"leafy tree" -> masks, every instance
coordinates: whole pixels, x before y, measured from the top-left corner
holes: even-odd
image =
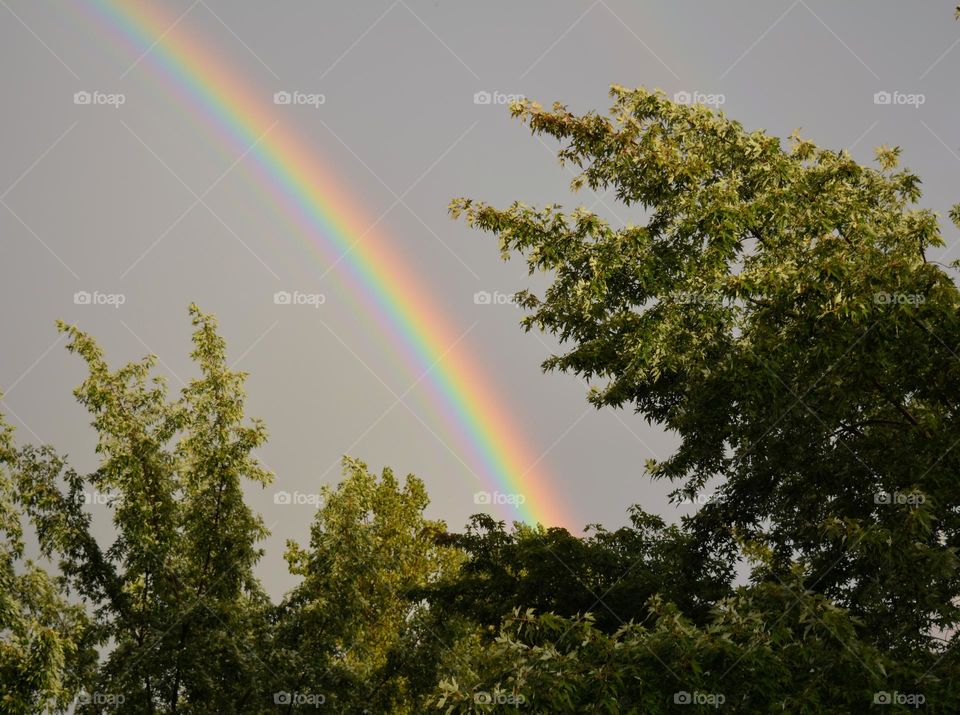
[[[88,693],[80,708],[100,713],[105,706],[129,712],[249,712],[261,698],[262,663],[253,637],[267,613],[267,600],[251,570],[261,553],[254,544],[266,534],[260,519],[244,504],[241,486],[245,478],[264,485],[271,479],[251,454],[266,438],[262,423],[243,424],[243,375],[226,366],[225,347],[212,317],[192,306],[194,357],[202,375],[185,386],[179,400],[168,402],[165,381],[149,375],[156,359],[151,356],[111,372],[96,341],[73,326],[59,325],[68,338],[67,348],[85,359],[90,374],[74,394],[90,410],[98,437],[99,469],[88,475],[78,475],[50,447],[20,449],[13,474],[19,498],[36,527],[43,554],[58,558],[65,578],[91,607],[100,642],[111,646],[95,677],[86,684]],[[83,508],[85,489],[109,495],[116,539],[106,550],[91,535],[91,517]]]
[[[748,548],[756,564],[753,583],[718,601],[707,625],[698,628],[673,605],[655,597],[648,604],[656,616],[651,627],[630,622],[611,635],[597,628],[591,617],[576,619],[518,611],[507,620],[493,643],[477,635],[459,641],[451,655],[449,676],[441,682],[435,703],[445,713],[511,712],[624,713],[716,712],[753,713],[867,712],[875,704],[889,705],[888,712],[913,712],[920,704],[935,712],[951,712],[960,697],[957,656],[951,652],[940,664],[932,652],[924,660],[895,661],[861,638],[858,625],[847,612],[810,588],[803,567],[795,566],[783,580],[769,577],[772,553],[758,546]],[[932,674],[936,664],[945,677]]]
[[[510,531],[487,515],[474,515],[464,534],[451,535],[448,540],[468,555],[458,577],[441,585],[429,596],[432,607],[471,618],[483,626],[496,627],[515,610],[533,609],[568,617],[592,613],[594,627],[611,634],[629,620],[643,620],[648,617],[647,600],[657,594],[679,605],[682,611],[699,623],[707,619],[712,604],[729,593],[732,571],[729,558],[699,551],[693,535],[635,506],[629,510],[631,525],[612,532],[594,524],[583,539],[562,528],[530,527],[519,523]]]
[[[14,502],[14,488],[4,469],[16,459],[11,430],[0,417],[0,714],[27,715],[51,708],[65,708],[74,698],[95,657],[90,638],[89,623],[81,606],[68,603],[60,583],[50,578],[44,570],[30,562],[21,563],[24,554],[21,515]]]
[[[418,712],[435,687],[442,652],[473,624],[462,617],[437,618],[423,594],[455,576],[463,555],[457,548],[442,543],[446,525],[423,518],[428,499],[422,482],[410,475],[401,486],[389,469],[375,476],[359,461],[346,459],[343,483],[323,490],[324,503],[312,526],[309,546],[289,544],[288,565],[303,580],[279,606],[272,605],[253,573],[265,528],[243,501],[243,480],[265,485],[271,478],[252,455],[266,438],[263,424],[244,420],[244,374],[231,370],[214,319],[192,306],[194,358],[201,372],[171,401],[163,378],[151,377],[154,356],[111,370],[95,340],[73,326],[59,325],[68,337],[67,348],[87,361],[89,375],[74,393],[92,414],[101,464],[93,474],[79,475],[50,446],[14,449],[5,426],[0,425],[0,464],[10,464],[10,479],[0,472],[0,529],[11,535],[11,545],[0,554],[0,622],[6,629],[0,653],[6,712],[34,712],[44,704],[63,709],[79,691],[78,712],[235,713],[277,712],[283,693],[291,693],[288,710],[301,710],[298,695],[306,696],[305,710],[324,704],[338,712]],[[63,583],[72,587],[83,603],[67,607],[52,581],[32,566],[21,576],[13,566],[22,553],[16,500],[34,524],[42,554],[58,560]],[[92,534],[92,518],[83,505],[93,493],[108,500],[115,538],[105,549]],[[106,654],[100,663],[92,645],[102,646]]]
[[[561,140],[560,159],[580,169],[571,188],[613,189],[625,206],[641,208],[642,224],[615,227],[582,207],[566,214],[553,204],[537,210],[518,202],[503,210],[466,199],[454,200],[450,212],[499,237],[503,255],[524,254],[530,270],[550,272],[553,281],[542,297],[523,292],[524,327],[548,330],[572,348],[545,361],[544,368],[572,371],[595,383],[589,399],[596,405],[629,406],[678,434],[682,444],[669,459],[648,465],[654,477],[675,480],[684,495],[699,494],[711,479],[721,483],[716,496],[690,522],[705,548],[726,548],[737,529],[747,538],[758,538],[767,525],[775,574],[784,579],[795,559],[805,560],[812,570],[809,585],[864,622],[864,637],[876,646],[924,656],[959,620],[957,550],[960,540],[960,497],[955,476],[960,468],[960,453],[952,448],[960,428],[960,310],[960,292],[927,251],[942,244],[936,214],[918,207],[920,178],[896,167],[900,149],[880,147],[878,169],[859,165],[847,152],[824,150],[795,134],[788,145],[703,107],[676,105],[659,92],[614,87],[611,116],[575,116],[559,103],[549,111],[530,101],[511,108],[535,132]]]
[[[253,574],[266,528],[243,500],[243,486],[271,481],[253,454],[267,437],[263,423],[244,419],[244,374],[231,369],[213,318],[191,305],[194,359],[201,373],[172,400],[150,357],[111,370],[95,340],[75,327],[59,324],[90,373],[74,394],[92,415],[100,466],[82,476],[49,446],[14,448],[8,426],[0,425],[0,714],[65,710],[79,693],[78,712],[229,713],[330,710],[338,712],[713,712],[862,712],[890,697],[892,713],[924,701],[931,711],[951,712],[960,698],[960,657],[954,648],[960,611],[958,449],[960,292],[927,250],[942,243],[937,216],[919,207],[919,178],[898,166],[899,148],[880,148],[874,169],[794,135],[788,145],[700,107],[675,105],[659,93],[615,87],[610,118],[519,102],[512,110],[536,131],[561,140],[560,158],[580,168],[573,187],[612,188],[643,224],[617,227],[584,209],[532,208],[518,202],[503,211],[465,199],[454,200],[451,213],[499,236],[504,255],[525,254],[529,268],[553,275],[545,295],[522,294],[526,327],[553,331],[570,350],[546,360],[545,368],[574,371],[596,384],[589,397],[597,406],[629,406],[679,434],[681,446],[669,459],[648,465],[652,476],[676,481],[675,497],[698,495],[716,481],[716,495],[676,527],[633,507],[630,526],[610,532],[595,524],[583,538],[561,529],[505,525],[478,514],[460,535],[423,515],[429,500],[420,479],[373,473],[360,461],[346,458],[342,483],[325,489],[306,545],[289,542],[286,561],[301,583],[274,606]],[[108,495],[114,538],[105,548],[94,537],[85,496]],[[59,563],[58,579],[23,558],[22,515],[33,524],[42,555]],[[749,584],[732,587],[732,571],[743,556],[753,563]]]
[[[438,536],[446,531],[444,523],[427,520],[422,514],[429,501],[422,482],[411,474],[401,485],[388,468],[376,476],[361,461],[344,459],[344,478],[335,489],[325,486],[322,491],[323,504],[312,523],[308,548],[289,542],[286,556],[291,572],[304,579],[280,605],[278,671],[285,676],[278,684],[279,692],[301,693],[301,700],[319,693],[325,697],[327,706],[337,712],[374,712],[421,713],[420,700],[434,688],[439,653],[451,639],[443,635],[456,626],[434,620],[418,592],[453,575],[460,559],[455,549],[438,544]]]

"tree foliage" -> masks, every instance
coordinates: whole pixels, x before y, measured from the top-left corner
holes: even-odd
[[[402,485],[388,468],[378,476],[356,459],[344,460],[344,479],[335,489],[323,487],[323,504],[311,526],[308,547],[289,542],[286,556],[291,572],[303,579],[280,606],[278,641],[282,650],[281,691],[298,692],[322,687],[330,707],[339,712],[418,712],[418,699],[433,687],[437,680],[429,664],[436,661],[437,632],[445,632],[449,625],[436,622],[417,593],[452,577],[461,558],[453,548],[439,544],[438,536],[446,531],[444,523],[427,520],[422,514],[429,501],[423,483],[411,474]]]
[[[495,627],[517,610],[533,609],[572,618],[592,612],[594,627],[610,634],[630,620],[643,620],[648,616],[647,601],[656,594],[677,605],[694,620],[704,623],[714,602],[730,593],[733,572],[730,554],[705,553],[688,530],[665,524],[664,520],[635,506],[629,509],[630,525],[611,531],[594,524],[583,537],[571,535],[565,528],[515,524],[511,531],[488,515],[475,515],[464,532],[446,538],[467,556],[456,579],[444,582],[432,590],[429,598],[434,607],[450,614],[468,616],[482,626]]]
[[[68,705],[93,661],[89,622],[83,608],[65,601],[58,584],[43,569],[28,561],[24,562],[24,543],[19,512],[15,504],[15,488],[5,470],[15,459],[11,429],[0,418],[0,635],[0,709],[0,713],[15,715],[34,713],[49,707],[63,708]]]
[[[74,393],[91,414],[100,464],[91,474],[78,474],[51,446],[15,448],[5,423],[0,428],[0,484],[0,528],[8,542],[0,554],[0,712],[64,711],[73,703],[77,712],[238,713],[297,712],[327,706],[337,712],[417,712],[436,686],[441,652],[473,625],[465,618],[436,618],[423,594],[456,576],[463,552],[442,542],[447,526],[423,517],[428,500],[422,481],[411,475],[401,484],[387,468],[378,477],[357,460],[346,458],[342,483],[322,489],[323,503],[311,527],[308,545],[288,544],[287,562],[300,582],[279,605],[271,603],[254,572],[266,528],[244,501],[243,484],[266,485],[273,479],[253,455],[267,438],[263,423],[244,417],[244,374],[231,369],[214,318],[190,306],[194,328],[192,356],[201,373],[170,400],[164,379],[152,376],[155,356],[111,370],[94,338],[64,323],[68,350],[85,360],[89,375]],[[21,517],[32,522],[42,556],[55,560],[61,577],[55,580],[28,562],[22,565]],[[113,542],[102,545],[85,504],[106,502],[112,520]]]
[[[245,417],[244,374],[231,369],[214,318],[191,305],[193,358],[199,374],[172,398],[151,356],[112,370],[95,340],[74,326],[58,326],[89,373],[74,395],[90,414],[99,466],[81,475],[52,446],[16,445],[5,422],[0,429],[0,712],[258,713],[283,712],[707,712],[865,712],[874,705],[952,713],[960,701],[956,627],[960,616],[958,453],[960,292],[927,250],[942,245],[937,215],[918,206],[920,178],[898,166],[899,148],[880,147],[874,168],[795,135],[786,143],[701,107],[675,105],[659,92],[614,87],[610,117],[518,103],[513,114],[561,142],[560,158],[580,169],[572,188],[612,189],[637,223],[619,227],[583,208],[492,206],[463,198],[453,201],[451,213],[499,237],[504,257],[519,254],[553,281],[542,296],[524,292],[525,328],[552,331],[565,347],[543,367],[577,373],[595,385],[589,397],[596,406],[630,407],[680,436],[677,452],[648,469],[703,506],[675,525],[633,506],[627,525],[612,531],[593,524],[583,536],[545,525],[505,524],[477,514],[460,534],[425,516],[429,498],[420,479],[379,472],[348,456],[339,485],[325,487],[305,543],[289,542],[285,559],[298,584],[275,604],[255,574],[267,528],[244,500],[244,488],[269,485],[273,477],[254,456],[267,438],[264,424]],[[99,536],[86,502],[107,499],[111,537]],[[54,575],[27,559],[23,520]],[[751,565],[748,580],[734,578],[744,561]]]
[[[679,435],[682,444],[669,459],[650,465],[652,476],[679,482],[679,493],[692,497],[717,480],[721,486],[691,524],[705,543],[729,544],[735,530],[756,537],[764,530],[782,571],[797,557],[810,560],[818,589],[867,623],[876,642],[906,650],[931,648],[934,634],[956,627],[958,519],[956,479],[960,458],[951,448],[958,432],[960,295],[948,275],[926,253],[942,243],[936,215],[918,206],[920,178],[897,167],[898,148],[879,148],[877,169],[861,166],[846,153],[822,149],[795,134],[787,145],[700,106],[677,105],[658,92],[614,87],[611,116],[575,116],[559,104],[548,112],[532,101],[515,104],[512,111],[532,128],[561,140],[560,159],[580,169],[572,186],[614,191],[623,204],[643,210],[644,224],[618,227],[581,207],[566,214],[553,204],[538,210],[517,202],[503,210],[463,198],[451,203],[452,214],[498,236],[504,255],[524,254],[530,271],[548,271],[553,281],[542,297],[523,292],[524,326],[551,331],[572,348],[545,361],[544,368],[574,372],[597,384],[589,396],[595,405],[629,406]]]
[[[956,679],[933,674],[934,666],[956,674],[956,656],[950,653],[946,665],[930,652],[925,659],[897,661],[862,638],[859,624],[824,595],[812,590],[802,568],[796,566],[785,581],[769,577],[770,553],[756,548],[753,583],[716,602],[708,623],[698,627],[673,604],[654,596],[647,604],[654,618],[651,625],[628,622],[611,634],[597,628],[591,615],[573,619],[518,610],[506,620],[495,639],[470,638],[457,643],[450,677],[441,683],[436,703],[445,713],[505,712],[634,713],[706,712],[769,713],[866,712],[874,704],[891,704],[893,713],[911,710],[914,702],[937,705],[936,712],[947,712],[960,696]]]
[[[178,400],[168,401],[165,381],[150,377],[153,356],[111,371],[94,339],[72,326],[59,325],[68,338],[67,348],[85,360],[90,374],[74,393],[91,414],[98,441],[99,468],[89,475],[79,475],[50,448],[26,447],[19,451],[14,474],[19,500],[35,524],[43,555],[58,559],[64,578],[91,607],[99,644],[113,643],[95,677],[85,684],[89,712],[100,712],[103,704],[121,705],[137,712],[243,711],[243,702],[259,696],[259,670],[250,639],[254,623],[265,614],[266,597],[251,571],[260,554],[256,544],[266,533],[260,520],[243,501],[242,480],[265,484],[271,479],[251,454],[266,438],[262,423],[243,424],[243,375],[226,367],[224,342],[216,333],[214,319],[192,306],[194,357],[202,375],[188,383]],[[116,538],[108,547],[101,546],[91,532],[91,516],[83,507],[93,493],[109,499]]]

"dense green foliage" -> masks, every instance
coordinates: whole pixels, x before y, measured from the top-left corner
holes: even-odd
[[[662,93],[614,87],[611,116],[575,116],[558,104],[550,112],[530,101],[514,105],[513,112],[538,132],[561,140],[560,159],[580,169],[571,186],[614,191],[622,204],[643,208],[645,224],[616,227],[582,207],[566,215],[557,205],[536,209],[518,202],[502,210],[464,198],[452,202],[451,213],[499,237],[503,255],[524,254],[531,272],[546,271],[554,280],[542,296],[521,293],[525,327],[550,331],[572,348],[545,361],[544,368],[574,372],[595,383],[589,398],[598,406],[629,406],[679,435],[682,445],[669,459],[648,465],[653,477],[678,482],[677,496],[696,497],[715,485],[715,493],[685,525],[700,545],[727,553],[738,540],[765,545],[764,582],[784,583],[800,568],[812,590],[848,615],[857,638],[909,668],[935,662],[943,678],[960,612],[957,549],[960,544],[956,441],[960,395],[960,291],[926,250],[942,244],[936,215],[917,207],[920,179],[897,165],[899,149],[880,147],[876,169],[858,165],[847,153],[824,150],[795,135],[788,145],[700,106],[674,105]]]
[[[22,562],[24,545],[19,512],[14,501],[15,487],[3,469],[13,463],[16,457],[10,428],[0,418],[0,635],[0,713],[18,714],[42,711],[46,707],[64,707],[71,702],[93,664],[89,635],[89,622],[82,607],[66,603],[57,583],[42,569],[30,562]]]
[[[786,145],[699,106],[678,106],[657,92],[616,88],[610,117],[523,102],[512,108],[533,130],[561,141],[560,157],[580,169],[572,188],[612,189],[644,222],[617,228],[587,210],[514,204],[502,210],[464,198],[453,201],[451,213],[499,237],[504,256],[521,255],[553,281],[542,296],[524,293],[525,326],[554,332],[569,349],[543,366],[577,373],[596,385],[589,397],[598,406],[630,407],[680,436],[680,446],[669,459],[649,466],[652,477],[676,482],[675,497],[696,497],[702,508],[674,526],[633,506],[628,525],[611,532],[596,524],[583,535],[474,517],[461,534],[423,516],[429,500],[422,482],[346,458],[340,485],[325,488],[305,544],[289,543],[285,560],[298,583],[279,604],[271,602],[254,573],[267,529],[243,499],[244,488],[272,482],[253,454],[266,438],[265,426],[244,416],[244,374],[231,369],[214,319],[192,306],[194,360],[200,373],[174,398],[153,371],[154,357],[111,370],[95,340],[75,327],[60,324],[70,350],[86,362],[89,377],[75,391],[97,434],[98,469],[80,475],[51,446],[16,446],[5,422],[0,431],[0,714],[57,711],[138,713],[417,712],[647,713],[732,711],[736,713],[910,711],[956,712],[960,701],[960,658],[953,648],[960,614],[960,450],[954,450],[960,430],[960,291],[926,250],[942,244],[937,216],[917,206],[920,179],[897,166],[898,149],[880,148],[875,169],[795,136]],[[114,535],[108,545],[95,538],[87,496],[107,494]],[[25,559],[21,521],[27,521],[52,574]],[[734,578],[747,563],[749,579]]]
[[[92,609],[98,643],[113,643],[96,676],[87,683],[91,713],[117,700],[134,712],[176,711],[182,699],[194,710],[242,711],[241,703],[260,696],[260,672],[252,647],[257,622],[264,617],[267,600],[251,571],[260,554],[255,545],[266,531],[244,502],[240,485],[244,478],[265,484],[271,479],[250,454],[266,438],[262,424],[243,426],[243,376],[226,368],[224,341],[216,334],[212,319],[191,308],[195,329],[193,357],[202,371],[175,402],[168,402],[164,381],[150,378],[153,357],[110,371],[96,342],[73,327],[59,326],[68,336],[67,348],[86,360],[90,376],[76,391],[77,399],[90,410],[98,435],[99,468],[90,475],[78,475],[50,448],[20,450],[13,474],[19,499],[35,524],[44,556],[57,558],[66,581]],[[116,540],[104,549],[92,535],[84,496],[95,493],[107,495],[111,502]]]
[[[437,537],[445,531],[444,524],[423,519],[428,500],[422,482],[409,476],[402,488],[388,468],[377,478],[361,463],[347,458],[344,481],[335,489],[323,488],[323,504],[311,526],[309,547],[290,544],[287,557],[291,572],[304,579],[280,606],[277,672],[284,674],[277,691],[326,693],[327,704],[336,712],[417,712],[414,695],[432,687],[436,681],[436,645],[435,624],[425,604],[412,597],[415,592],[454,576],[460,557],[454,549],[440,545]]]
[[[585,537],[578,537],[561,528],[533,528],[519,523],[511,532],[487,515],[475,515],[463,534],[452,535],[447,539],[469,556],[456,578],[431,591],[430,602],[443,612],[472,618],[482,626],[498,626],[506,614],[525,609],[568,615],[593,613],[594,626],[610,634],[628,621],[647,618],[647,600],[657,595],[675,604],[701,625],[709,618],[711,605],[728,594],[733,573],[730,559],[701,551],[690,533],[675,526],[666,526],[662,519],[633,506],[630,510],[631,525],[611,532],[595,524]]]
[[[926,258],[927,247],[942,245],[936,215],[910,205],[919,198],[918,177],[895,169],[898,149],[879,150],[880,169],[861,167],[846,154],[822,150],[795,136],[790,147],[701,107],[676,105],[657,93],[614,88],[612,118],[572,115],[559,105],[551,113],[530,102],[513,108],[534,129],[568,142],[559,155],[584,170],[573,182],[602,190],[614,188],[622,203],[642,206],[650,213],[646,225],[616,228],[581,208],[567,216],[553,205],[539,210],[517,203],[504,210],[463,199],[451,207],[475,226],[499,235],[504,253],[525,253],[531,270],[551,271],[555,279],[542,298],[524,293],[525,325],[552,331],[573,348],[546,361],[545,368],[573,371],[600,384],[589,397],[597,405],[629,406],[680,435],[682,444],[672,457],[650,467],[654,477],[679,481],[681,494],[693,496],[718,479],[719,489],[690,524],[701,540],[723,549],[736,533],[770,542],[778,573],[798,558],[808,561],[819,590],[866,622],[878,643],[908,652],[931,647],[930,630],[952,630],[960,617],[956,550],[960,542],[960,513],[955,509],[960,455],[951,450],[960,428],[960,367],[954,347],[960,342],[960,292],[942,269]]]

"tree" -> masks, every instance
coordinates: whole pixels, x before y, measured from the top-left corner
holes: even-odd
[[[0,713],[12,715],[29,715],[50,708],[64,708],[73,700],[96,658],[90,639],[89,622],[81,606],[68,603],[60,583],[50,577],[43,569],[28,561],[23,564],[24,544],[20,521],[21,515],[14,502],[14,487],[4,470],[15,460],[12,432],[0,416]]]
[[[335,488],[323,487],[322,504],[311,526],[308,548],[290,541],[286,556],[291,572],[304,579],[280,605],[279,639],[284,678],[278,682],[278,692],[289,693],[292,711],[296,692],[304,702],[322,695],[327,707],[337,712],[374,712],[421,713],[420,701],[434,688],[439,654],[449,639],[441,636],[457,626],[433,619],[418,592],[454,575],[460,557],[454,549],[437,543],[446,525],[423,518],[428,499],[422,482],[411,474],[401,485],[388,468],[378,476],[357,460],[344,458],[344,478]]]
[[[694,535],[676,526],[667,526],[663,520],[634,506],[629,511],[631,525],[611,532],[599,525],[592,525],[583,538],[572,535],[565,529],[515,524],[511,532],[487,515],[474,515],[464,534],[450,535],[447,540],[468,556],[457,578],[439,585],[428,597],[433,608],[471,618],[483,627],[497,627],[514,611],[532,609],[572,618],[592,612],[594,627],[611,634],[627,621],[648,619],[647,600],[656,595],[676,604],[694,621],[702,624],[709,616],[712,604],[729,593],[733,576],[729,558],[699,551]]]
[[[59,324],[68,337],[67,348],[85,359],[90,374],[74,394],[91,413],[98,438],[99,469],[88,475],[78,475],[49,447],[20,449],[14,471],[18,499],[35,525],[43,554],[59,559],[62,574],[91,608],[100,644],[113,642],[80,707],[98,713],[106,706],[137,712],[250,712],[262,702],[262,660],[256,650],[257,623],[266,617],[268,602],[251,570],[261,553],[254,544],[266,534],[260,519],[243,503],[242,480],[266,485],[271,478],[251,454],[266,438],[261,422],[243,424],[243,375],[226,365],[225,346],[213,318],[190,306],[194,327],[192,355],[202,374],[186,385],[179,400],[168,402],[165,381],[150,375],[155,356],[110,371],[97,342],[75,327]],[[108,495],[116,537],[108,549],[102,548],[90,532],[91,517],[83,508],[85,489]]]
[[[521,293],[525,328],[549,330],[572,348],[547,360],[543,367],[574,372],[595,383],[589,399],[597,406],[629,406],[678,434],[682,444],[669,459],[648,465],[652,476],[678,481],[678,494],[698,495],[712,479],[721,483],[716,495],[690,522],[705,547],[730,545],[734,531],[759,539],[767,524],[776,577],[784,578],[795,559],[809,561],[811,586],[863,621],[865,638],[881,647],[922,654],[942,646],[937,634],[951,633],[960,618],[956,548],[960,545],[959,453],[951,448],[960,427],[960,347],[960,292],[926,250],[942,244],[936,214],[918,207],[920,178],[897,167],[899,148],[878,149],[879,168],[862,167],[846,153],[824,150],[795,134],[788,145],[700,106],[676,105],[659,92],[612,87],[612,116],[575,116],[557,103],[550,112],[527,100],[511,108],[535,132],[561,140],[559,157],[580,169],[571,188],[614,189],[622,204],[645,209],[644,224],[615,227],[582,207],[566,215],[554,204],[537,210],[518,202],[503,210],[466,199],[452,201],[451,213],[499,237],[503,255],[524,254],[530,271],[548,271],[554,280],[542,297]]]
[[[753,583],[718,601],[707,624],[698,627],[675,606],[655,596],[647,604],[656,616],[651,625],[627,623],[612,634],[598,629],[590,616],[574,619],[519,610],[506,620],[494,641],[475,635],[457,642],[450,656],[448,674],[438,689],[435,705],[445,713],[516,712],[664,713],[679,712],[787,713],[866,712],[874,705],[887,705],[890,712],[909,712],[924,704],[937,712],[949,712],[958,700],[958,660],[951,651],[939,665],[931,653],[925,658],[896,661],[862,638],[858,623],[826,597],[810,589],[803,568],[797,566],[782,580],[769,578],[772,553],[757,545],[745,545],[755,564]],[[943,677],[932,674],[937,664]]]

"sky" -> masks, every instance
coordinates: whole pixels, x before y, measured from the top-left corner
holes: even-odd
[[[943,214],[960,199],[957,76],[960,34],[951,2],[708,2],[367,0],[359,2],[180,0],[145,2],[0,0],[0,90],[3,94],[0,178],[0,387],[3,410],[21,442],[52,443],[80,470],[96,469],[95,435],[71,391],[84,378],[83,364],[65,351],[54,322],[61,318],[96,336],[114,366],[152,352],[173,393],[196,374],[189,360],[189,303],[217,315],[233,366],[249,373],[247,413],[265,420],[271,437],[257,455],[276,476],[273,486],[249,489],[249,500],[271,529],[261,573],[273,593],[291,585],[279,555],[287,538],[305,541],[321,484],[336,484],[343,454],[424,479],[432,500],[427,514],[459,529],[478,510],[580,530],[588,523],[621,526],[632,503],[673,521],[695,507],[668,503],[669,484],[650,482],[643,464],[669,455],[677,441],[629,410],[595,409],[586,403],[587,385],[574,375],[542,374],[539,363],[559,348],[553,336],[522,332],[512,292],[546,286],[543,276],[528,277],[522,260],[502,261],[495,239],[449,219],[446,206],[453,197],[588,207],[618,226],[643,219],[641,209],[621,206],[611,194],[569,193],[570,172],[555,161],[556,143],[531,136],[504,104],[512,94],[580,111],[607,111],[611,84],[660,88],[673,98],[709,102],[746,126],[784,137],[796,129],[822,146],[847,149],[865,163],[881,143],[903,147],[903,161],[923,178],[923,204]],[[948,224],[941,259],[958,259],[957,231]],[[105,507],[90,504],[105,534]]]

